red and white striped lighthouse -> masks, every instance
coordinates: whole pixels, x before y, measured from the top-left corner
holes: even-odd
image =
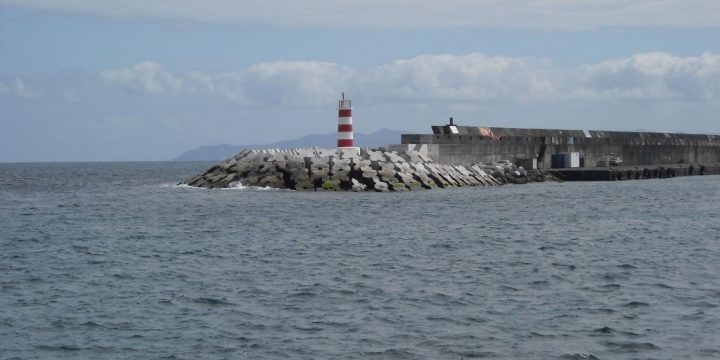
[[[337,146],[339,149],[346,148],[353,148],[354,146],[351,100],[346,100],[343,92],[342,98],[339,102],[338,113],[338,135]]]

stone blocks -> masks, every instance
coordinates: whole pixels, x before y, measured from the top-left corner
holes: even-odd
[[[207,188],[227,187],[237,183],[247,186],[253,186],[294,189],[300,191],[376,191],[381,192],[468,186],[495,186],[508,182],[519,183],[526,182],[529,177],[524,169],[478,164],[469,167],[435,163],[425,155],[414,151],[391,152],[380,149],[361,149],[359,154],[341,154],[336,151],[316,148],[302,148],[298,149],[287,149],[245,150],[208,169],[205,173],[194,176],[184,182],[188,185]]]

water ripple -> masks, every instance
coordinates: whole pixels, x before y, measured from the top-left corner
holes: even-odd
[[[712,235],[720,231],[718,176],[617,183],[571,183],[383,194],[305,193],[251,189],[216,191],[169,186],[211,165],[187,163],[115,163],[111,164],[0,164],[0,359],[52,358],[175,359],[272,359],[283,358],[404,359],[525,358],[560,359],[717,358],[720,315],[720,248]]]

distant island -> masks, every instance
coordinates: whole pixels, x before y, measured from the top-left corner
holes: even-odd
[[[187,151],[178,156],[174,161],[220,161],[239,153],[244,149],[290,148],[318,147],[323,148],[334,148],[337,140],[337,133],[331,133],[327,134],[321,134],[309,135],[296,139],[264,144],[234,145],[225,144],[204,146]],[[370,134],[354,133],[355,141],[359,146],[372,148],[383,147],[392,144],[399,144],[401,134],[408,131],[385,129],[381,129]]]

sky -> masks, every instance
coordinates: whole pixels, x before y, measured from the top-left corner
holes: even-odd
[[[368,133],[384,128],[429,134],[431,125],[445,124],[451,115],[459,125],[701,133],[720,133],[720,0],[443,0],[319,0],[315,1],[257,0],[0,0],[0,162],[85,161],[169,161],[183,152],[203,145],[267,143],[336,131],[337,101],[342,91],[352,100],[355,130]]]

